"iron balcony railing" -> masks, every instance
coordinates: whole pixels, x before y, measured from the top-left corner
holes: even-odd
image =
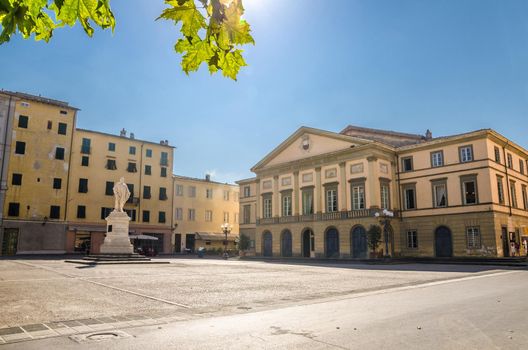
[[[285,216],[266,218],[261,218],[256,220],[256,225],[264,225],[277,224],[301,222],[326,221],[351,219],[358,218],[375,217],[374,214],[380,211],[377,209],[359,209],[361,210],[344,211],[321,213],[305,214],[301,215]],[[397,217],[397,212],[394,212],[394,216]]]

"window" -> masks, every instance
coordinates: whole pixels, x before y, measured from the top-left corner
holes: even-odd
[[[272,211],[272,197],[271,195],[267,195],[263,197],[263,218],[270,218],[273,216]]]
[[[250,186],[244,186],[243,193],[244,193],[244,197],[250,197],[251,193],[250,188]]]
[[[206,198],[211,199],[212,199],[213,195],[213,190],[209,188],[207,188],[206,191]]]
[[[77,218],[86,218],[86,207],[83,205],[78,205],[77,208]]]
[[[329,188],[326,188],[326,212],[338,212],[338,208],[337,187],[333,187]]]
[[[476,177],[461,177],[462,187],[463,203],[464,205],[468,205],[477,204],[478,200],[477,195],[477,186]]]
[[[60,113],[62,115],[66,115],[69,113],[67,111],[63,110],[61,110]]]
[[[524,175],[525,173],[524,163],[523,159],[519,159],[519,169],[520,173]]]
[[[522,190],[523,206],[525,210],[528,210],[528,198],[527,187],[526,185],[522,185]]]
[[[518,206],[516,190],[516,185],[515,181],[510,181],[510,187],[511,203],[512,207],[517,208]]]
[[[230,196],[230,191],[228,190],[224,190],[223,193],[223,197],[224,201],[228,201]]]
[[[151,187],[149,186],[144,186],[143,191],[143,198],[146,199],[150,199],[151,197]]]
[[[129,146],[129,154],[131,155],[135,155],[136,153],[136,147],[134,146]]]
[[[166,200],[168,199],[167,194],[166,188],[164,187],[160,187],[159,192],[159,200]]]
[[[110,208],[102,207],[101,210],[101,214],[100,218],[103,220],[107,217],[109,216],[113,209],[114,208]]]
[[[151,166],[149,165],[145,165],[145,169],[144,171],[145,175],[151,175]]]
[[[160,163],[160,165],[164,166],[168,166],[168,153],[166,152],[161,152]]]
[[[181,185],[177,184],[176,187],[176,196],[183,196],[184,189],[183,185]]]
[[[229,213],[227,212],[225,212],[223,213],[224,223],[228,223],[229,221]]]
[[[413,171],[413,158],[411,157],[404,157],[406,158],[402,158],[402,168],[403,172]]]
[[[28,116],[20,115],[19,118],[18,123],[18,127],[21,128],[28,128],[28,120],[29,120]]]
[[[309,189],[303,189],[302,192],[302,205],[303,215],[309,215],[314,213],[313,187]]]
[[[437,208],[446,207],[447,207],[447,184],[444,180],[443,182],[433,182],[432,186],[433,192],[433,207]]]
[[[503,183],[503,179],[501,176],[497,176],[497,181],[498,199],[500,204],[504,204],[505,202],[504,192]]]
[[[26,146],[25,142],[20,141],[16,141],[15,150],[15,154],[25,154],[25,150]]]
[[[444,165],[443,152],[444,151],[436,151],[431,153],[431,166],[434,167],[439,167]]]
[[[178,220],[183,220],[183,209],[181,208],[176,208],[175,213],[175,219]]]
[[[165,223],[166,221],[166,213],[162,211],[160,211],[158,217],[158,222],[161,223]]]
[[[12,175],[12,185],[18,185],[18,186],[22,185],[22,174],[14,173]]]
[[[19,215],[20,203],[16,203],[12,202],[8,204],[8,216],[18,217]]]
[[[188,189],[188,197],[192,197],[190,198],[196,197],[196,187],[194,186],[189,186]]]
[[[128,162],[127,171],[128,172],[133,173],[137,172],[136,163],[134,162]]]
[[[58,134],[65,135],[67,134],[67,124],[65,123],[60,123],[59,121],[58,126]]]
[[[81,165],[84,166],[89,166],[89,157],[87,156],[82,156],[81,161]]]
[[[363,183],[361,184],[352,184],[351,190],[352,192],[352,209],[354,210],[358,210],[365,209],[365,188]]]
[[[479,227],[469,227],[466,229],[467,237],[467,248],[470,249],[480,249],[481,247],[481,238],[480,231]]]
[[[381,182],[380,186],[381,204],[381,209],[390,209],[390,186],[388,182]]]
[[[29,107],[30,105],[31,104],[25,101],[23,101],[20,103],[22,107]]]
[[[497,163],[501,163],[501,156],[499,147],[496,147],[495,145],[494,150],[494,154],[495,160]]]
[[[134,197],[134,185],[132,184],[127,184],[128,187],[130,192],[130,197],[128,201],[126,202],[131,203],[133,201]]]
[[[507,167],[511,169],[513,168],[513,159],[511,154],[509,152],[507,155]]]
[[[50,130],[52,129],[52,125],[53,125],[52,121],[48,121],[47,124],[47,129]]]
[[[57,147],[55,153],[55,159],[60,160],[64,160],[64,155],[65,151],[64,148],[60,147]]]
[[[167,177],[167,168],[165,167],[161,167],[160,176],[163,177]]]
[[[191,221],[195,221],[195,209],[188,209],[188,220]]]
[[[206,210],[205,213],[205,221],[209,221],[208,222],[212,221],[212,214],[213,214],[211,210]]]
[[[415,249],[418,248],[417,231],[415,230],[408,230],[407,233],[407,248]]]
[[[52,219],[59,219],[60,217],[60,206],[56,206],[52,205],[51,207],[50,205],[50,213],[49,218]]]
[[[286,193],[285,192],[282,196],[282,216],[292,216],[292,193],[290,192]]]
[[[53,189],[61,189],[62,181],[62,179],[60,178],[54,178],[53,181]]]
[[[109,195],[113,196],[114,194],[113,192],[114,182],[111,182],[107,181],[106,184],[105,191],[105,195]]]
[[[408,210],[412,210],[417,208],[416,203],[416,193],[415,186],[413,185],[411,186],[405,186],[404,189],[404,193],[405,209]]]
[[[146,157],[151,158],[152,156],[152,149],[146,149]]]
[[[251,205],[244,205],[243,208],[243,224],[250,224],[251,222]]]
[[[82,138],[81,153],[84,154],[90,154],[91,146],[91,139],[86,138]]]
[[[113,151],[111,152],[115,151],[116,147],[115,143],[113,143],[109,142],[108,145],[108,151]]]
[[[468,162],[473,161],[473,149],[471,145],[467,146],[464,146],[459,148],[459,152],[460,162]]]
[[[150,211],[146,210],[143,210],[142,215],[142,221],[145,222],[150,222]]]
[[[78,192],[81,193],[87,193],[88,191],[88,179],[82,178],[79,179],[79,183]]]

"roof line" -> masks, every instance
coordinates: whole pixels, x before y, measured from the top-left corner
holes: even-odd
[[[340,134],[344,134],[347,130],[352,129],[360,131],[366,131],[382,133],[397,136],[402,136],[407,137],[416,138],[421,140],[426,138],[422,135],[418,134],[406,133],[389,130],[370,128],[351,125],[349,125],[343,129],[340,133]]]
[[[13,96],[18,97],[22,99],[26,99],[47,104],[53,105],[70,109],[76,110],[80,110],[80,109],[69,105],[69,103],[64,101],[49,98],[30,94],[21,92],[15,92],[7,90],[1,89],[0,92],[10,96]]]
[[[151,141],[133,138],[121,136],[104,132],[86,129],[80,128],[75,128],[76,131],[78,131],[94,133],[103,135],[113,137],[120,139],[125,139],[127,140],[141,142],[155,145],[160,146],[167,147],[175,149],[177,147],[169,145],[165,145]]]

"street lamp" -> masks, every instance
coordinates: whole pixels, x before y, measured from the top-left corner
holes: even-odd
[[[223,257],[224,259],[228,259],[229,255],[227,251],[227,243],[228,245],[227,235],[231,232],[232,226],[230,225],[227,222],[223,224],[222,223],[221,228],[225,236],[224,245],[224,250]]]
[[[394,214],[393,212],[386,209],[382,210],[381,215],[379,211],[374,214],[376,218],[380,218],[380,224],[383,225],[384,234],[385,246],[385,251],[384,258],[390,258],[390,255],[388,249],[388,243],[389,239],[388,226],[390,225],[390,221],[393,216],[394,218]]]

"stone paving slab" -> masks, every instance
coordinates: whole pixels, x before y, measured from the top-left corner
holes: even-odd
[[[24,333],[23,329],[19,327],[9,327],[11,328],[6,328],[0,329],[0,336],[17,334],[22,333]]]

